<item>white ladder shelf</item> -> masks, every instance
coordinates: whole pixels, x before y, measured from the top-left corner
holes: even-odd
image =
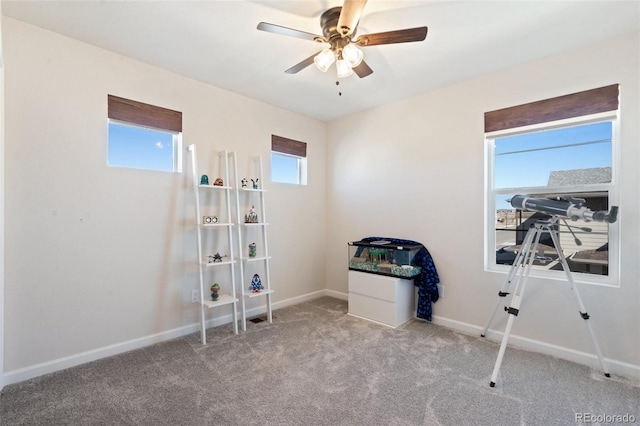
[[[229,184],[230,180],[229,165],[229,154],[225,151],[219,153],[219,161],[224,177],[222,186],[201,183],[197,169],[196,148],[192,143],[187,149],[191,154],[193,188],[195,197],[195,219],[197,235],[197,249],[199,276],[201,339],[202,344],[206,344],[206,319],[208,309],[224,306],[231,305],[232,310],[234,334],[238,333],[237,299],[236,295],[235,266],[236,262],[232,231],[234,225],[231,213],[231,193],[233,189]],[[224,201],[219,205],[224,211],[221,218],[224,222],[205,223],[201,210],[201,191],[212,197],[220,194]],[[218,261],[208,261],[210,255],[205,255],[204,248],[205,239],[209,240],[213,239],[212,233],[225,232],[227,239],[225,248],[229,250],[228,258]],[[208,282],[205,277],[215,277],[217,273],[221,273],[221,268],[227,270],[232,282],[219,296],[217,300],[211,300]],[[213,207],[212,202],[206,207]]]
[[[272,297],[273,291],[271,285],[269,264],[271,259],[268,249],[268,226],[265,203],[265,195],[266,191],[262,186],[264,182],[262,168],[262,160],[260,156],[253,158],[250,172],[257,178],[257,188],[249,181],[242,182],[238,180],[237,160],[234,152],[232,153],[236,192],[236,208],[238,229],[237,233],[238,239],[240,267],[240,299],[243,331],[246,331],[247,313],[246,301],[264,296],[266,300],[267,318],[269,323],[272,323]],[[261,272],[259,276],[264,288],[258,292],[252,292],[249,288],[249,276],[251,272],[256,273]],[[247,222],[243,212],[249,212],[249,208],[256,206],[257,222]],[[255,253],[250,253],[249,243],[256,243],[257,247]]]

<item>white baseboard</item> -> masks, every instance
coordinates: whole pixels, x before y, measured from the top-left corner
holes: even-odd
[[[324,295],[343,300],[348,301],[348,293],[344,293],[332,290],[325,290],[325,294]]]
[[[182,327],[76,354],[43,363],[37,364],[5,373],[2,381],[5,386],[93,361],[134,350],[194,333],[200,331],[200,323],[194,323]],[[512,346],[547,354],[571,361],[591,366],[600,369],[595,355],[537,341],[512,334],[509,341]],[[330,290],[319,291],[273,303],[273,309],[282,308],[315,299],[324,296],[328,296],[348,301],[348,294]],[[640,379],[640,366],[605,358],[605,362],[611,373],[622,376]],[[432,323],[459,331],[479,336],[483,328],[478,326],[441,317],[434,316]],[[232,315],[228,314],[207,321],[207,327],[214,327],[232,322]],[[247,317],[257,316],[266,312],[266,304],[247,311]],[[491,340],[500,342],[502,337],[502,331],[489,330],[487,338]]]
[[[520,348],[557,357],[566,360],[589,366],[600,371],[600,365],[596,355],[531,339],[513,334],[509,335],[509,346]],[[610,373],[617,375],[635,379],[640,379],[640,366],[624,362],[611,359],[605,357],[604,362]],[[480,336],[483,330],[482,327],[433,315],[432,324],[445,327],[473,335]],[[502,331],[489,329],[486,336],[487,339],[500,343],[504,334]]]
[[[33,378],[43,375],[66,369],[79,365],[144,347],[190,334],[198,331],[200,327],[200,323],[195,323],[186,326],[143,337],[107,346],[42,363],[33,365],[19,369],[10,371],[4,374],[4,381],[5,385],[9,385]],[[231,315],[229,315],[229,322],[231,322]]]
[[[273,309],[282,308],[301,303],[321,297],[328,295],[326,290],[322,290],[300,296],[273,303]],[[266,312],[266,305],[256,308],[261,309]]]
[[[200,331],[200,323],[194,323],[182,327],[111,345],[80,353],[11,371],[5,373],[0,381],[5,386],[66,369],[93,361],[123,353],[177,338]],[[326,290],[319,291],[273,303],[272,309],[282,308],[318,298],[326,295],[341,298],[334,294],[327,294]],[[232,323],[232,314],[222,316],[213,318],[206,322],[207,328]],[[260,315],[266,312],[266,305],[247,310],[247,318]]]

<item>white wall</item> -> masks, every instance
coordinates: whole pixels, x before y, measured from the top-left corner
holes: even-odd
[[[327,219],[327,287],[338,292],[347,292],[347,242],[371,235],[405,238],[422,242],[431,252],[445,290],[444,297],[434,305],[435,322],[477,333],[485,324],[496,302],[498,290],[505,281],[505,274],[485,272],[483,268],[484,189],[483,112],[617,83],[621,86],[621,177],[620,222],[622,237],[620,287],[615,288],[581,284],[580,289],[605,357],[613,359],[623,371],[631,363],[631,371],[640,372],[640,331],[639,237],[640,233],[638,192],[640,151],[639,112],[640,93],[639,34],[632,34],[599,44],[528,64],[337,120],[329,124],[327,154]],[[535,349],[567,355],[575,351],[593,353],[592,345],[567,284],[561,281],[530,280],[525,300],[513,330],[518,342],[534,341]],[[506,319],[504,314],[492,327],[503,331]]]
[[[191,303],[191,290],[197,288],[196,250],[189,157],[185,151],[183,175],[107,167],[107,94],[111,94],[183,112],[183,145],[197,145],[200,171],[212,170],[216,150],[237,151],[241,176],[247,175],[250,155],[262,155],[268,178],[271,133],[308,142],[309,184],[303,187],[265,183],[270,227],[271,275],[275,304],[324,290],[324,245],[326,124],[126,58],[8,18],[3,18],[6,73],[6,165],[5,196],[6,273],[5,374],[12,382],[189,330],[198,318],[199,306]],[[231,311],[214,311],[215,317],[227,316]],[[257,311],[264,300],[248,304]]]

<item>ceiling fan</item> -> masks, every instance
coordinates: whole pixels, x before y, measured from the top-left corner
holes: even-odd
[[[284,72],[294,74],[314,63],[321,71],[326,72],[332,64],[336,63],[338,79],[349,76],[355,72],[358,77],[363,78],[374,72],[363,59],[363,52],[357,47],[364,47],[387,44],[423,41],[427,34],[427,27],[421,27],[362,35],[356,37],[356,30],[365,5],[368,0],[345,0],[342,7],[334,7],[324,12],[320,18],[322,36],[269,23],[261,22],[257,25],[258,30],[314,41],[320,43],[329,43],[330,46],[300,62]]]

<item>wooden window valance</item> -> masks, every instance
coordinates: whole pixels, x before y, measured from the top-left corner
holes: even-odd
[[[300,157],[306,157],[306,153],[307,145],[305,142],[301,142],[294,140],[286,138],[280,136],[272,135],[272,146],[271,150],[277,152],[293,155]]]
[[[599,88],[539,101],[489,112],[485,113],[485,133],[537,124],[616,110],[618,106],[619,85],[616,84]]]
[[[176,132],[182,132],[182,113],[180,112],[115,96],[108,95],[108,118],[149,127]]]

